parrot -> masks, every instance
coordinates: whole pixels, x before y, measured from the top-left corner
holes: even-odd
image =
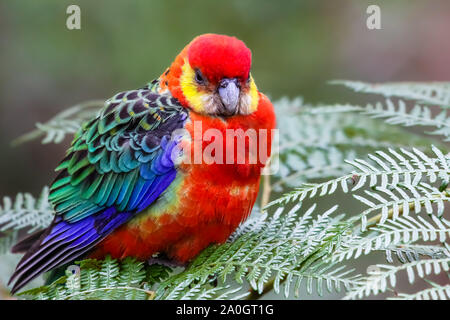
[[[185,266],[210,244],[223,244],[250,214],[257,198],[262,171],[269,161],[276,121],[274,108],[268,97],[259,91],[251,74],[252,53],[244,42],[233,36],[208,33],[197,36],[185,46],[161,76],[139,89],[121,92],[106,101],[96,117],[83,123],[75,135],[65,157],[56,168],[57,175],[50,187],[48,198],[55,215],[49,226],[28,236],[13,247],[11,252],[24,254],[9,281],[13,294],[41,274],[66,266],[81,258],[101,259],[109,256],[117,260],[133,256],[136,260]],[[237,161],[242,153],[250,154],[251,136],[244,134],[249,130],[268,133],[252,139],[257,147],[266,143],[266,154],[256,153],[257,161]],[[243,152],[236,143],[239,137],[244,139]],[[226,154],[228,161],[222,161]]]

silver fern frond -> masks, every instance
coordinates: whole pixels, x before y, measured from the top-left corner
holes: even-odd
[[[450,107],[450,82],[408,82],[374,83],[369,83],[357,81],[341,80],[335,80],[330,82],[332,84],[343,85],[357,92],[379,94],[388,97],[398,97],[411,100],[415,100],[421,103],[425,103],[433,105],[438,105],[444,107]]]
[[[397,277],[400,272],[406,272],[410,284],[414,283],[416,277],[423,278],[433,273],[436,275],[442,272],[448,272],[450,268],[450,257],[446,258],[438,259],[432,259],[415,261],[397,266],[387,265],[375,265],[372,269],[373,272],[362,281],[363,285],[353,287],[347,294],[344,299],[359,299],[370,296],[371,294],[375,295],[386,292],[391,287],[396,287]]]
[[[381,151],[376,152],[376,155],[369,155],[370,162],[361,159],[357,159],[353,161],[346,161],[351,165],[357,169],[351,173],[332,180],[314,184],[309,183],[305,184],[291,192],[268,204],[268,207],[293,201],[303,201],[306,197],[313,198],[316,194],[320,196],[328,195],[334,193],[340,187],[345,194],[350,190],[353,192],[361,188],[367,184],[369,187],[386,188],[394,186],[400,182],[406,185],[410,185],[414,186],[420,183],[423,177],[431,183],[439,181],[443,184],[448,184],[450,172],[449,168],[450,156],[444,155],[438,148],[432,147],[435,157],[431,158],[421,151],[415,148],[411,152],[404,149],[397,151],[390,149],[388,153]]]
[[[12,143],[14,145],[18,145],[39,138],[43,136],[42,142],[43,144],[52,143],[61,143],[67,135],[72,135],[76,133],[84,122],[96,117],[104,105],[104,100],[94,100],[90,101],[87,101],[66,109],[59,113],[49,120],[43,123],[37,123],[36,126],[38,128],[15,139]]]
[[[450,238],[450,222],[444,219],[440,219],[433,215],[429,219],[425,219],[420,216],[405,216],[399,217],[394,221],[391,217],[383,223],[379,222],[376,226],[371,229],[371,234],[367,235],[354,235],[343,237],[339,248],[334,251],[332,258],[333,261],[340,261],[359,258],[362,254],[366,255],[377,250],[387,251],[388,261],[393,262],[391,257],[392,251],[396,251],[398,255],[405,251],[410,257],[413,253],[416,258],[408,260],[417,260],[420,255],[426,255],[430,257],[442,257],[447,250],[441,246],[439,251],[434,247],[431,253],[431,248],[407,246],[408,244],[416,242],[420,240],[431,242],[436,241],[444,242]],[[438,256],[437,252],[441,253]]]
[[[19,231],[26,230],[30,233],[48,226],[51,222],[54,216],[54,212],[48,201],[48,195],[49,191],[48,187],[44,187],[39,197],[37,199],[28,193],[20,193],[16,195],[15,200],[5,196],[3,200],[3,205],[0,206],[0,254],[9,251],[12,246],[17,240]]]
[[[441,135],[445,137],[445,141],[448,141],[450,134],[450,119],[447,115],[447,110],[442,110],[438,115],[433,115],[429,107],[416,104],[412,109],[408,110],[404,101],[399,99],[397,108],[393,101],[388,99],[385,104],[379,102],[375,104],[369,104],[365,107],[360,108],[362,112],[375,118],[384,118],[386,123],[393,125],[402,125],[407,127],[416,126],[424,126],[437,128],[433,131],[425,132],[434,135]]]
[[[396,297],[390,299],[397,300],[450,300],[450,285],[440,285],[432,282],[432,287],[417,292],[412,294],[399,293]]]

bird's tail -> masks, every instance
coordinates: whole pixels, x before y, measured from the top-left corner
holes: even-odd
[[[15,282],[11,291],[13,294],[22,288],[32,280],[41,274],[67,264],[84,255],[96,244],[103,239],[102,238],[91,225],[90,221],[80,221],[69,225],[59,217],[55,217],[51,225],[46,229],[38,233],[32,235],[20,242],[13,248],[13,252],[22,252],[26,250],[25,254],[19,262],[14,272],[9,281],[8,285]]]
[[[33,245],[34,243],[38,241],[41,236],[45,233],[46,229],[44,229],[35,232],[31,234],[17,243],[11,248],[11,252],[14,253],[24,253],[28,251]]]
[[[126,222],[132,216],[133,212],[117,212],[114,207],[109,207],[96,214],[88,216],[80,220],[70,222],[66,221],[60,216],[56,216],[50,226],[46,229],[25,239],[16,245],[13,249],[16,252],[27,251],[19,262],[8,284],[15,282],[11,293],[15,293],[36,277],[43,273],[63,266],[86,255],[93,247],[101,241],[116,228]]]
[[[33,233],[21,240],[12,247],[11,250],[12,253],[25,253],[36,243],[46,230],[47,229],[40,230]],[[67,267],[73,264],[74,261],[70,261],[70,262],[62,266],[56,268],[48,272],[48,276],[45,279],[45,285],[49,285],[58,279],[66,274]]]

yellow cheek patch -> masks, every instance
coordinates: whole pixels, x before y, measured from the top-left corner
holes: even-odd
[[[190,107],[195,111],[199,113],[204,113],[205,109],[203,102],[205,93],[200,92],[197,85],[194,80],[195,76],[195,73],[186,59],[182,69],[182,74],[180,78],[180,86],[184,96],[188,102]]]
[[[250,112],[252,112],[256,111],[258,106],[259,100],[259,96],[257,88],[252,76],[250,76],[249,95],[250,93],[251,101],[250,108]]]

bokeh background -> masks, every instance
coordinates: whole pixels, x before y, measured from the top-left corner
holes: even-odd
[[[34,128],[35,123],[45,121],[57,112],[82,101],[107,98],[119,91],[139,87],[161,74],[180,50],[196,35],[210,32],[234,35],[246,42],[253,52],[253,75],[260,90],[274,98],[303,96],[307,103],[332,102],[345,102],[359,98],[347,91],[327,84],[331,79],[347,79],[374,82],[399,81],[450,81],[450,0],[363,1],[359,0],[318,1],[271,1],[249,0],[208,1],[190,0],[147,1],[141,0],[119,1],[104,0],[88,1],[1,0],[0,5],[0,196],[26,191],[36,194],[54,178],[53,170],[64,154],[69,142],[42,146],[38,140],[14,148],[9,144],[13,139]],[[81,30],[66,29],[66,6],[76,3],[81,7]],[[368,30],[366,26],[368,4],[380,4],[382,30]]]

